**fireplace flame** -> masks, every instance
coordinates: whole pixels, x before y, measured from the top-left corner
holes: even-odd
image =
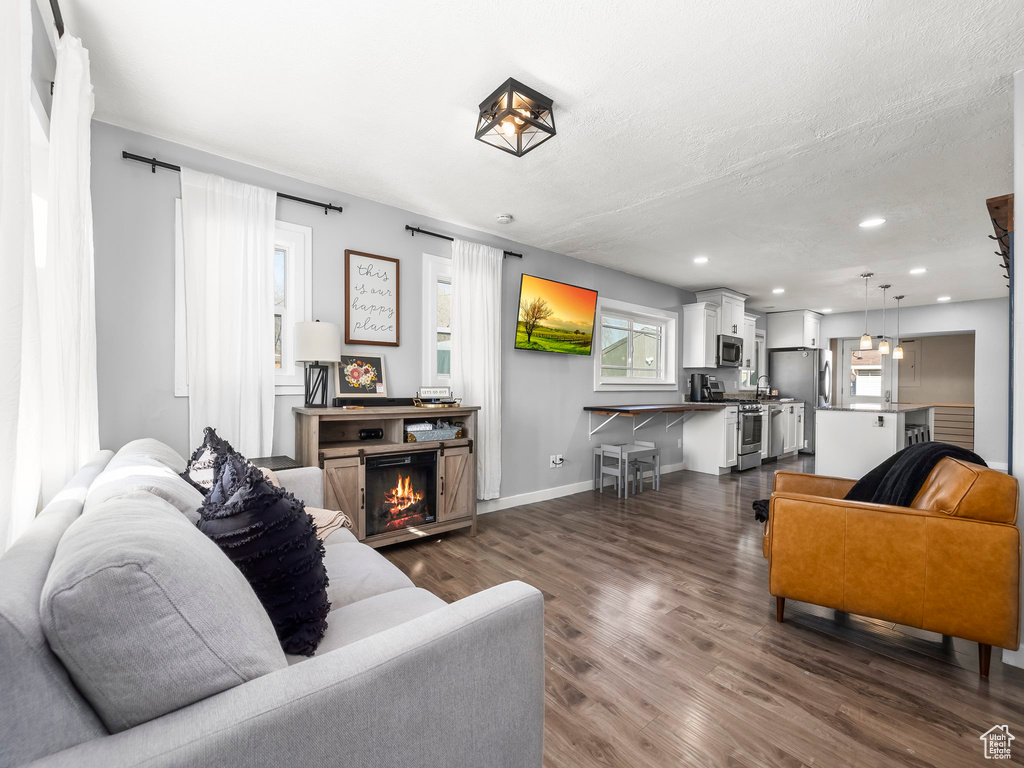
[[[407,476],[399,475],[395,487],[385,492],[384,500],[386,504],[390,506],[389,513],[393,515],[400,513],[424,499],[424,493],[413,488],[411,475]]]

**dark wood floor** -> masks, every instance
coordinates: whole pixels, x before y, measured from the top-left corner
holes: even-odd
[[[513,578],[540,588],[546,599],[546,701],[545,766],[565,766],[961,766],[986,764],[979,735],[995,724],[1007,724],[1019,738],[1014,763],[1024,762],[1024,670],[1004,666],[996,649],[988,681],[978,678],[975,644],[790,601],[785,624],[777,624],[767,586],[767,564],[761,553],[761,527],[754,522],[749,503],[768,494],[774,465],[718,478],[683,471],[664,477],[661,490],[623,501],[612,493],[583,493],[482,516],[476,539],[463,532],[381,550],[419,585],[450,601]],[[800,469],[803,460],[790,460],[777,468]]]

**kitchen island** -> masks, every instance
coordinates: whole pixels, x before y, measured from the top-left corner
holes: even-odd
[[[815,473],[821,475],[854,478],[859,478],[906,445],[907,428],[925,427],[928,440],[934,432],[934,409],[927,405],[898,405],[855,404],[841,407],[816,407],[815,437],[816,441]]]

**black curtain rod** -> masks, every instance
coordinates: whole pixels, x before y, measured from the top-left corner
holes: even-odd
[[[58,0],[50,0],[50,6],[53,14],[55,27],[59,38],[63,36],[65,29],[61,10],[59,5]]]
[[[152,158],[148,158],[133,154],[126,151],[122,151],[122,158],[143,163],[151,166],[151,172],[155,173],[157,167],[177,172],[181,172],[181,167]],[[329,210],[333,210],[341,213],[344,208],[329,203],[325,203],[278,192],[278,197],[314,206],[319,208],[323,208],[326,216]]]
[[[417,234],[421,234],[450,241],[455,241],[454,237],[426,230],[408,225],[404,228],[411,233],[411,237]],[[506,250],[502,252],[504,257],[524,258],[522,254]]]

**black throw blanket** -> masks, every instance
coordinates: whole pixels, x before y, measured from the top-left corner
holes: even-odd
[[[941,459],[948,457],[987,467],[983,459],[972,451],[950,444],[938,442],[926,442],[912,445],[894,454],[861,478],[845,496],[845,500],[909,507],[932,470]],[[768,521],[769,499],[752,502],[757,522]]]

